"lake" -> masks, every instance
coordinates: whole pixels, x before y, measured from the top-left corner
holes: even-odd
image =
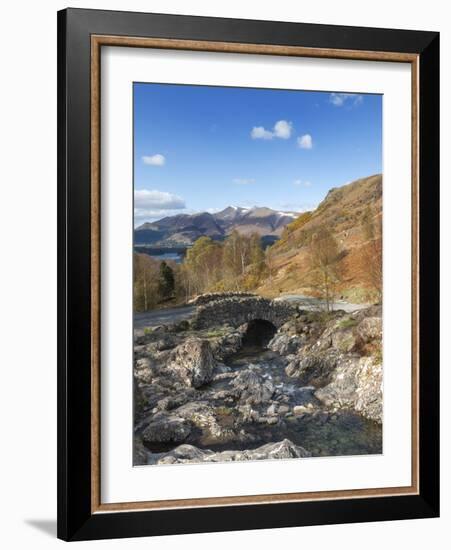
[[[152,257],[156,259],[161,261],[166,260],[174,261],[177,263],[182,263],[186,252],[186,248],[162,248],[146,246],[135,246],[134,248],[135,252],[147,254]]]

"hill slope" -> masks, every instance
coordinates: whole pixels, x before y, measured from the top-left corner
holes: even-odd
[[[302,214],[285,228],[279,241],[268,250],[271,275],[265,283],[257,290],[263,295],[276,296],[282,293],[315,294],[309,278],[311,271],[311,245],[312,237],[321,227],[326,228],[333,234],[340,250],[340,259],[338,263],[340,278],[337,288],[339,295],[351,301],[358,302],[374,300],[374,280],[368,266],[368,260],[381,253],[381,236],[378,230],[374,238],[368,238],[368,232],[365,225],[365,218],[369,216],[374,227],[380,227],[382,212],[382,175],[374,175],[331,190],[315,211]]]

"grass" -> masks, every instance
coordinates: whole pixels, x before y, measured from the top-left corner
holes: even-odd
[[[225,331],[220,329],[214,329],[205,333],[205,337],[208,338],[222,337],[225,333]]]
[[[345,329],[353,327],[357,325],[358,324],[356,320],[352,318],[348,318],[340,321],[339,320],[338,327],[338,328],[343,329]]]
[[[326,323],[334,317],[334,313],[333,311],[329,312],[320,310],[315,310],[317,311],[307,311],[304,315],[306,316],[307,322],[315,322]]]

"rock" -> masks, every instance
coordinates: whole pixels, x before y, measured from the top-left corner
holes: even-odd
[[[350,329],[342,330],[338,330],[332,334],[331,339],[331,346],[336,349],[343,353],[349,353],[355,348],[357,340],[356,334],[352,328]]]
[[[135,466],[142,465],[146,465],[148,462],[148,452],[144,446],[141,439],[138,437],[134,437],[133,454],[133,465]]]
[[[366,343],[375,339],[382,339],[382,317],[366,317],[360,322],[356,328],[356,332],[360,339],[365,343]]]
[[[210,439],[217,441],[223,441],[231,438],[234,434],[233,430],[226,428],[224,428],[219,424],[216,409],[205,402],[190,402],[178,408],[175,412],[178,416],[190,422],[190,424],[195,426],[200,429],[204,436],[209,436]]]
[[[167,331],[167,326],[160,325],[153,327],[146,327],[143,332],[143,333],[135,336],[134,341],[135,345],[144,345],[149,343],[154,342],[161,338]]]
[[[382,365],[377,363],[372,357],[355,358],[342,359],[338,365],[332,381],[324,387],[319,389],[315,392],[315,397],[327,406],[334,409],[350,408],[360,413],[364,416],[379,423],[382,423]]]
[[[195,397],[195,394],[193,390],[188,389],[182,393],[178,393],[172,396],[167,396],[159,400],[156,405],[158,410],[163,411],[167,411],[175,409],[183,405]]]
[[[242,423],[259,423],[261,417],[259,412],[257,410],[253,409],[251,405],[247,404],[243,405],[237,406],[237,410],[240,416]]]
[[[165,335],[161,338],[155,342],[153,344],[154,349],[158,351],[163,351],[171,349],[175,347],[176,343],[176,341],[173,336],[169,335]]]
[[[286,374],[291,377],[295,377],[298,370],[299,365],[299,361],[296,357],[296,359],[292,360],[287,366],[285,370]]]
[[[145,444],[162,443],[179,443],[185,440],[191,432],[190,424],[184,419],[176,416],[172,416],[165,413],[157,413],[142,433],[142,439]]]
[[[262,376],[252,369],[248,369],[240,372],[236,378],[231,383],[235,390],[239,400],[244,403],[257,405],[269,401],[273,396],[275,388],[273,383]]]
[[[232,330],[233,331],[217,339],[211,343],[212,347],[212,352],[216,360],[221,362],[222,361],[234,353],[235,353],[241,348],[243,335],[241,331]]]
[[[153,377],[152,364],[149,358],[142,358],[135,361],[134,374],[135,378],[138,382],[147,384],[150,383]]]
[[[190,338],[175,348],[171,356],[167,369],[174,373],[188,386],[192,386],[197,388],[211,381],[215,364],[210,345],[208,341],[197,338]]]
[[[266,413],[269,416],[276,416],[278,412],[278,405],[275,403],[274,403],[268,407]]]
[[[298,405],[293,407],[293,411],[294,415],[301,415],[307,413],[311,413],[312,411],[313,410],[309,407],[301,405]]]
[[[365,318],[370,317],[376,317],[382,319],[382,306],[380,305],[374,305],[367,308],[358,311],[354,313],[353,313],[352,317],[359,323]]]
[[[332,350],[327,353],[320,354],[311,352],[299,357],[296,363],[290,363],[285,370],[288,376],[298,378],[301,385],[312,385],[316,387],[320,387],[330,382],[333,373],[337,362],[337,354]]]
[[[282,355],[286,355],[293,354],[297,353],[299,349],[305,342],[305,338],[296,335],[292,335],[282,332],[278,332],[272,339],[268,344],[268,348],[281,354]]]
[[[301,458],[310,457],[311,453],[306,450],[302,447],[296,445],[286,438],[285,440],[275,443],[269,443],[256,449],[239,451],[235,450],[218,452],[214,452],[210,450],[201,450],[191,445],[182,445],[165,455],[158,460],[158,464],[190,463],[209,462],[225,462],[247,460],[259,460],[278,459]]]

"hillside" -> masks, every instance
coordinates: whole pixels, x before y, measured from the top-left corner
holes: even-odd
[[[268,251],[268,262],[270,269],[270,276],[258,290],[260,294],[273,297],[281,294],[290,293],[316,295],[311,283],[311,247],[312,237],[321,228],[327,228],[336,240],[341,254],[337,266],[340,276],[337,288],[338,296],[353,302],[373,301],[375,297],[374,285],[374,276],[368,266],[373,260],[377,260],[381,253],[381,243],[380,226],[382,214],[382,175],[374,175],[337,188],[332,188],[316,210],[302,214],[285,228],[280,239]],[[367,218],[376,230],[374,238],[368,237]]]
[[[135,244],[152,244],[161,246],[168,245],[190,245],[201,236],[205,236],[220,240],[224,238],[235,230],[244,235],[255,233],[263,237],[277,237],[281,235],[285,227],[297,217],[297,213],[276,211],[265,207],[246,208],[230,206],[217,213],[204,212],[190,215],[182,214],[164,218],[158,221],[145,223],[135,229]]]

